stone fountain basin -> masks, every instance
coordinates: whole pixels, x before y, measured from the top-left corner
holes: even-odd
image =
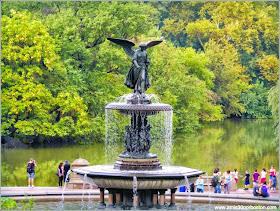
[[[172,189],[181,186],[185,186],[185,176],[188,178],[189,184],[194,183],[199,175],[206,173],[200,170],[199,170],[178,166],[162,166],[162,169],[158,170],[149,171],[145,170],[146,171],[137,170],[127,171],[116,169],[115,170],[113,165],[98,165],[73,169],[71,170],[76,173],[77,173],[84,182],[90,184],[98,186],[99,188],[103,188],[126,189],[133,189],[133,177],[136,176],[137,178],[137,189]]]
[[[117,102],[119,103],[110,103],[104,108],[107,109],[118,110],[122,113],[128,115],[130,115],[138,113],[140,114],[143,113],[147,115],[154,115],[161,111],[173,111],[172,105],[160,103],[144,104],[129,104],[121,102]]]

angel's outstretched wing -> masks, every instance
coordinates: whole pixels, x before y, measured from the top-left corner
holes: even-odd
[[[160,40],[150,41],[146,42],[147,48],[149,48],[159,44],[162,42],[164,37],[160,37],[162,38]]]
[[[107,39],[123,47],[124,50],[126,54],[132,58],[133,58],[134,53],[135,51],[131,48],[136,45],[133,43],[135,42],[133,42],[130,40],[118,38],[112,38],[108,37]]]

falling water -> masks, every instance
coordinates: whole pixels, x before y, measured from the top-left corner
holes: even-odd
[[[62,191],[62,196],[61,200],[59,204],[59,209],[62,210],[64,206],[64,193],[67,186],[67,182],[69,177],[72,172],[73,171],[68,171],[66,175],[64,185]]]
[[[91,209],[93,204],[92,200],[90,196],[91,196],[92,188],[93,190],[92,183],[91,185],[90,183],[89,188],[90,192],[89,190],[88,201],[87,206],[89,210]]]
[[[84,190],[87,179],[87,174],[84,174],[83,182],[82,191],[81,205],[81,211],[83,209],[84,205],[84,199],[83,201],[84,195]]]
[[[191,207],[192,199],[191,201],[190,191],[191,193],[189,181],[186,175],[184,176],[185,178],[185,185],[187,188],[188,203],[187,207],[188,207],[189,210]]]
[[[211,203],[210,190],[210,185],[207,171],[206,173],[207,179],[208,191],[209,205],[209,207],[211,207]]]
[[[137,178],[134,174],[133,179],[133,203],[134,201],[135,199],[136,201],[137,193]]]
[[[122,114],[118,111],[117,110],[105,109],[105,155],[106,163],[113,163],[115,162],[115,158],[121,153],[123,149],[123,145],[119,144],[120,143],[124,143],[125,127],[125,126],[130,124],[130,116],[127,116]]]
[[[166,165],[170,165],[173,142],[172,134],[173,120],[173,111],[162,111],[157,114],[158,115],[149,116],[148,119],[149,123],[152,127],[151,132],[152,146],[151,150],[155,151],[155,152],[159,157],[162,163]]]
[[[137,178],[134,174],[133,179],[133,195],[137,194]]]

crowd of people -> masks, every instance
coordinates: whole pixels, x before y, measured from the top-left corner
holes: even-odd
[[[276,190],[276,169],[272,165],[269,171],[269,181],[268,186],[266,181],[267,175],[266,169],[264,167],[259,174],[256,168],[252,175],[253,185],[253,195],[258,196],[269,197],[268,189],[272,190]],[[230,194],[232,184],[233,180],[233,176],[237,186],[239,177],[243,177],[238,172],[235,167],[232,177],[232,175],[229,169],[222,175],[218,167],[214,171],[213,176],[211,181],[211,185],[214,189],[214,193],[221,193],[221,186],[224,185],[224,194]],[[58,176],[59,180],[59,187],[63,188],[62,187],[62,182],[66,183],[70,181],[67,174],[71,167],[67,159],[65,163],[61,162],[58,166],[56,175]],[[35,169],[37,166],[34,159],[30,157],[30,160],[27,165],[28,181],[28,187],[34,187]],[[204,189],[204,181],[200,174],[197,179],[195,184],[197,192],[203,193]],[[243,179],[245,188],[243,190],[249,190],[250,180],[250,175],[248,170],[246,170],[245,175]]]
[[[240,177],[243,177],[242,181],[244,181],[244,187],[245,185],[244,191],[249,190],[250,182],[250,176],[251,176],[248,170],[245,171],[245,175],[244,176],[240,175],[239,174],[236,168],[235,168],[233,174],[232,172],[232,175],[230,170],[228,170],[222,174],[219,169],[220,168],[216,168],[214,171],[213,176],[211,180],[211,185],[214,189],[214,193],[221,193],[221,188],[222,184],[224,187],[224,192],[225,194],[229,194],[231,190],[232,183],[235,179],[236,186]],[[268,189],[273,190],[277,189],[276,188],[276,170],[273,165],[271,168],[268,173],[269,173],[269,180],[268,185],[266,180],[267,176],[267,173],[265,168],[261,169],[263,170],[259,174],[256,168],[253,174],[252,173],[253,188],[253,194],[256,196],[260,196],[267,197],[269,196]],[[195,184],[197,192],[199,192],[203,193],[204,181],[201,175],[199,175],[197,180]]]
[[[58,166],[57,172],[56,175],[58,176],[59,180],[59,187],[63,188],[62,187],[62,183],[64,180],[64,184],[68,182],[69,182],[69,178],[67,174],[71,167],[68,161],[69,160],[65,160],[65,163],[61,162]],[[28,181],[28,187],[34,188],[35,169],[37,166],[34,159],[32,158],[30,158],[30,160],[27,165]]]

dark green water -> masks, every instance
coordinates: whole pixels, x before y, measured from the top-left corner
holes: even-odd
[[[237,168],[242,176],[247,168],[251,176],[256,167],[260,172],[263,167],[269,170],[271,165],[274,165],[278,171],[279,161],[278,143],[274,139],[273,120],[248,120],[232,119],[222,122],[210,123],[204,126],[204,128],[194,135],[177,134],[174,137],[171,159],[169,163],[171,165],[183,166],[202,170],[207,172],[212,175],[214,168],[219,167],[221,172]],[[26,166],[31,156],[35,159],[38,166],[36,170],[35,179],[35,186],[57,186],[58,179],[55,173],[59,163],[67,159],[70,163],[79,158],[83,158],[89,161],[90,165],[103,164],[113,164],[115,160],[115,156],[105,155],[105,145],[102,143],[97,143],[92,145],[51,148],[25,149],[2,149],[1,154],[1,180],[2,186],[27,186],[27,179]],[[151,148],[151,152],[157,154],[160,159],[164,160],[164,155],[161,148],[165,146]],[[122,153],[122,142],[116,148],[118,154]],[[243,182],[239,180],[239,187],[243,187]],[[163,162],[163,165],[168,164]]]

